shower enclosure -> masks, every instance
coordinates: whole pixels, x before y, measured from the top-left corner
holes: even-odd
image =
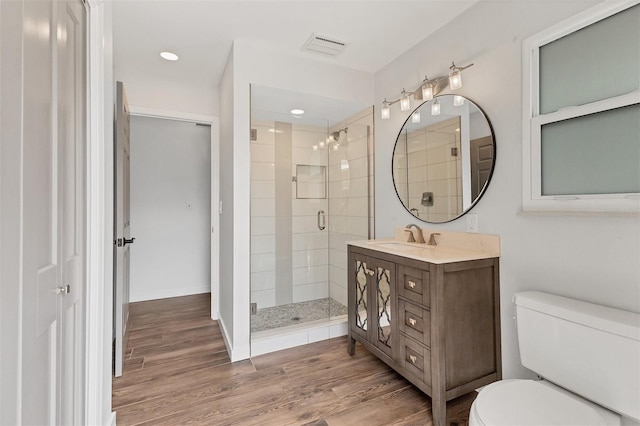
[[[251,328],[252,338],[313,325],[347,317],[347,262],[346,241],[373,238],[373,152],[373,112],[370,108],[337,121],[326,118],[296,118],[291,115],[252,108],[251,131],[251,299],[252,305]]]

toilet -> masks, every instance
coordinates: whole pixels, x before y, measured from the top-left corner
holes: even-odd
[[[500,380],[481,389],[471,408],[469,426],[567,425],[617,425],[640,422],[640,314],[611,308],[546,293],[530,291],[517,293],[514,297],[519,350],[522,365],[536,373],[543,380]]]

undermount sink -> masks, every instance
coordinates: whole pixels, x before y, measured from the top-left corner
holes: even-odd
[[[387,242],[383,243],[375,244],[376,247],[391,249],[396,250],[411,250],[420,249],[432,248],[436,247],[425,244],[419,243],[413,243],[391,242]]]

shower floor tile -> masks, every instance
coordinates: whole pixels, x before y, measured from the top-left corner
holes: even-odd
[[[257,332],[314,321],[325,319],[329,319],[329,313],[331,313],[331,318],[348,314],[347,307],[330,298],[300,302],[273,307],[258,309],[257,314],[251,317],[251,332]]]

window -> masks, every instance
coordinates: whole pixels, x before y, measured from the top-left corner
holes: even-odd
[[[526,40],[523,45],[523,210],[554,211],[587,211],[637,215],[640,209],[640,0],[627,0],[604,3]]]

